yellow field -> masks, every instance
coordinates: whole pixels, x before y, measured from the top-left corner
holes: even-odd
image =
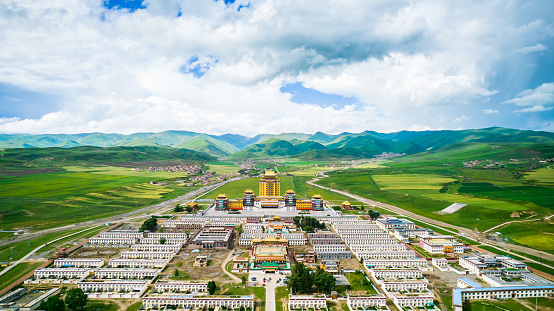
[[[442,188],[442,184],[454,181],[456,180],[452,178],[429,174],[400,174],[398,175],[372,175],[372,177],[381,190],[438,190]]]
[[[64,169],[71,172],[83,172],[101,174],[107,175],[130,176],[140,177],[168,179],[181,177],[185,177],[188,175],[183,172],[171,172],[163,171],[149,172],[145,170],[133,170],[127,167],[102,166],[96,167],[65,166]]]
[[[332,170],[331,168],[325,167],[302,167],[298,169],[293,171],[288,171],[288,173],[289,173],[296,176],[315,176],[318,172]]]
[[[511,211],[516,211],[527,210],[528,208],[524,206],[514,203],[497,200],[493,200],[478,198],[468,197],[463,195],[447,194],[439,193],[437,194],[420,194],[420,196],[426,197],[431,199],[438,200],[446,201],[452,203],[458,202],[463,203],[470,205],[478,206],[486,208]]]

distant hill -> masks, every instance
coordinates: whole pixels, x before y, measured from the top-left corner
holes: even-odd
[[[68,149],[56,147],[51,148],[13,149],[3,150],[1,154],[2,163],[8,163],[12,161],[33,162],[47,164],[59,164],[70,165],[76,163],[83,163],[114,164],[126,162],[129,163],[137,162],[166,161],[191,162],[204,162],[216,160],[215,158],[207,154],[185,149],[172,148],[164,146],[110,147],[103,147],[82,146]]]
[[[251,137],[234,134],[211,135],[186,131],[167,131],[159,133],[137,133],[128,135],[99,133],[26,135],[27,134],[0,134],[0,148],[45,148],[49,147],[72,148],[82,146],[110,147],[115,146],[164,146],[176,148],[183,148],[206,153],[218,158],[228,157],[231,161],[250,158],[295,157],[306,159],[328,160],[347,158],[366,158],[386,152],[414,154],[424,151],[437,150],[454,144],[467,143],[516,143],[547,144],[554,143],[554,133],[547,132],[511,129],[496,127],[490,128],[453,131],[452,130],[432,131],[403,131],[392,133],[380,133],[372,131],[366,131],[359,133],[351,133],[329,134],[318,132],[312,135],[301,133],[261,134]]]

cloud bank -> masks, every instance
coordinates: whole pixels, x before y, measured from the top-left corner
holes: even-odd
[[[281,1],[236,1],[232,4],[221,1],[145,1],[135,11],[119,7],[107,8],[101,0],[56,0],[50,1],[9,0],[0,2],[0,84],[37,93],[34,105],[48,110],[39,117],[13,114],[5,108],[0,119],[0,133],[153,132],[174,129],[220,134],[229,132],[250,135],[261,133],[297,132],[390,131],[409,129],[465,128],[499,125],[540,129],[543,123],[522,123],[516,118],[500,118],[497,107],[502,103],[528,107],[513,112],[550,112],[554,93],[554,77],[543,75],[540,87],[529,88],[530,78],[513,93],[514,85],[494,82],[499,75],[520,70],[519,65],[503,66],[509,56],[536,66],[543,60],[532,58],[541,53],[549,60],[548,47],[554,33],[548,12],[554,13],[549,2],[533,1],[492,2],[472,1],[373,1],[369,2],[321,0],[317,2]],[[294,102],[292,94],[280,91],[283,86],[295,83],[321,93],[358,99],[353,105],[324,105]],[[17,98],[7,94],[4,105],[18,105]],[[488,119],[476,117],[485,113]]]

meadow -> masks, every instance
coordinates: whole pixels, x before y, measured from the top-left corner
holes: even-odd
[[[551,186],[554,185],[554,168],[551,164],[550,166],[533,171],[529,172],[525,175],[525,178],[531,180],[535,180],[538,184],[549,185]]]
[[[219,161],[221,162],[210,162],[206,163],[207,168],[206,170],[211,172],[215,172],[218,174],[227,174],[233,172],[237,172],[241,169],[240,166],[234,164],[234,162],[225,162]]]
[[[436,170],[428,174],[422,174],[419,169],[415,172],[401,163],[390,163],[392,167],[372,169],[352,169],[328,173],[330,177],[321,179],[318,183],[324,186],[348,191],[355,194],[386,203],[392,204],[427,217],[481,231],[485,230],[509,220],[518,220],[512,217],[514,212],[526,211],[541,215],[547,215],[551,213],[551,189],[524,184],[524,180],[518,180],[514,182],[507,177],[513,176],[508,172],[482,172],[476,173],[474,169],[467,171],[462,170],[455,170],[438,174]],[[442,214],[438,212],[455,202],[461,202],[469,205],[452,214]],[[465,182],[459,182],[466,179],[466,173],[479,180],[479,183]],[[498,186],[494,185],[496,179],[505,181],[509,186]],[[452,170],[452,168],[439,168],[443,170]],[[414,163],[409,164],[416,167]]]
[[[35,229],[42,229],[74,223],[119,214],[166,200],[185,194],[189,190],[184,190],[181,185],[172,181],[184,178],[182,173],[134,171],[129,168],[109,166],[105,167],[83,167],[69,166],[64,171],[8,177],[0,179],[0,227],[4,230],[29,227]],[[169,186],[150,185],[149,181],[164,181],[169,179]]]
[[[496,231],[501,233],[512,243],[518,244],[542,250],[554,254],[554,224],[547,221],[542,220],[540,221],[527,222],[511,223],[494,231]]]

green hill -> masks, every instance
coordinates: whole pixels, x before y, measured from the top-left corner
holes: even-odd
[[[206,153],[216,157],[224,157],[239,151],[238,148],[228,143],[214,138],[205,134],[200,134],[172,146],[175,148],[183,148],[197,151]]]
[[[19,166],[24,169],[27,165],[24,163],[31,163],[46,167],[54,167],[60,164],[67,165],[80,164],[102,164],[106,165],[138,162],[167,161],[194,162],[201,162],[214,161],[215,158],[207,154],[190,150],[173,148],[162,146],[116,147],[103,147],[82,146],[68,149],[55,147],[53,148],[23,148],[2,150],[0,166],[6,169],[10,166],[14,167]]]

